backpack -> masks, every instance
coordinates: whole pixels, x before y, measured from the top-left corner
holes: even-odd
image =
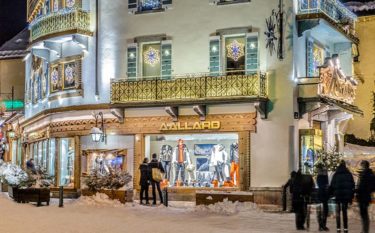
[[[159,168],[152,168],[152,179],[156,182],[161,182],[163,179],[163,175]]]

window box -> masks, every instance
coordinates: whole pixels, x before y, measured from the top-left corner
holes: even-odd
[[[219,6],[222,5],[236,4],[241,3],[248,3],[252,1],[250,0],[210,0],[211,4],[214,4]]]

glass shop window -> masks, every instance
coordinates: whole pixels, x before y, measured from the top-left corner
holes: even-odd
[[[163,186],[176,187],[206,187],[210,188],[227,187],[238,187],[240,183],[240,175],[238,141],[238,134],[234,133],[232,134],[195,134],[167,135],[149,135],[145,137],[145,156],[151,159],[151,154],[156,153],[164,168],[165,174]]]
[[[32,156],[34,160],[34,164],[37,165],[38,163],[38,143],[34,143],[33,146],[33,156]]]
[[[55,169],[56,151],[56,140],[54,139],[50,139],[49,144],[49,150],[48,157],[49,155],[48,162],[48,174],[54,176],[55,176]]]
[[[59,173],[60,177],[59,182],[60,185],[70,187],[74,187],[74,164],[75,152],[74,148],[75,146],[74,139],[72,138],[63,138],[60,140],[59,157],[60,162]]]
[[[98,170],[102,174],[106,174],[112,171],[120,171],[125,170],[126,160],[126,150],[89,150],[87,151],[83,151],[82,175],[87,175],[93,170]]]
[[[159,43],[153,43],[151,44],[143,44],[142,47],[142,56],[143,68],[142,66],[143,77],[147,78],[148,77],[160,77],[161,71],[161,44]]]
[[[17,140],[17,162],[16,164],[20,166],[22,165],[22,145],[21,140]]]
[[[244,36],[240,36],[242,37],[229,37],[225,38],[225,52],[226,68],[226,72],[229,74],[243,74],[245,70],[245,52],[246,40]]]
[[[38,168],[44,167],[43,166],[43,142],[41,141],[39,142],[38,143],[38,163],[36,163]]]
[[[12,155],[11,162],[12,164],[16,164],[17,162],[17,141],[12,141]]]

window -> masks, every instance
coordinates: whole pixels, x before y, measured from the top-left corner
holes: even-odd
[[[48,165],[48,174],[52,176],[55,176],[55,168],[56,150],[56,140],[54,139],[50,139],[49,142]]]
[[[146,78],[151,78],[149,77],[167,79],[171,78],[172,66],[172,46],[171,41],[165,40],[162,41],[129,44],[128,47],[128,53],[127,57],[128,61],[127,66],[127,71],[128,78],[135,78],[139,76]],[[137,66],[141,66],[140,70]]]
[[[11,149],[12,154],[11,163],[13,164],[17,164],[17,141],[12,141],[12,151]]]
[[[160,11],[169,8],[172,4],[172,0],[128,0],[128,7],[129,13],[140,13],[151,12]]]
[[[77,56],[67,57],[57,61],[51,64],[49,70],[50,83],[49,87],[50,89],[50,93],[53,93],[65,90],[76,89],[81,89],[81,83],[82,61],[82,56],[81,55]],[[46,88],[48,85],[46,83]]]
[[[318,77],[319,75],[319,67],[323,65],[327,53],[325,49],[316,42],[312,40],[308,40],[307,42],[306,49],[307,47],[306,53],[307,59],[306,57],[307,63],[307,77]]]
[[[60,178],[59,181],[59,185],[63,186],[74,187],[74,170],[75,146],[74,139],[72,138],[62,138],[60,141],[59,156],[60,156],[59,160],[60,164],[59,171]]]
[[[259,67],[258,39],[258,33],[246,33],[248,34],[215,36],[210,38],[210,44],[209,42],[210,50],[209,58],[210,60],[210,71],[211,75],[218,75],[222,73],[231,74],[249,74],[257,72]]]

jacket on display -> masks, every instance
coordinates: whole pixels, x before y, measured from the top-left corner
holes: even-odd
[[[336,199],[337,202],[351,202],[354,196],[354,191],[355,185],[353,177],[349,170],[348,170],[346,166],[339,166],[333,176],[330,188],[330,190],[333,195]]]
[[[212,153],[211,151],[211,156],[210,165],[212,166],[216,166],[220,164],[223,164],[227,162],[228,156],[227,152],[224,150],[224,146],[220,144],[213,146]]]
[[[238,143],[233,143],[232,145],[231,143],[230,150],[230,162],[233,162],[237,164],[239,163],[239,156]]]
[[[169,145],[162,145],[160,151],[160,160],[163,161],[170,161],[168,162],[172,161],[173,151],[173,147]]]
[[[189,151],[186,145],[184,144],[183,143],[182,154],[182,159],[183,163],[191,164],[190,156]],[[175,163],[179,163],[179,159],[180,153],[179,146],[177,145],[174,150],[172,158],[172,162]]]

